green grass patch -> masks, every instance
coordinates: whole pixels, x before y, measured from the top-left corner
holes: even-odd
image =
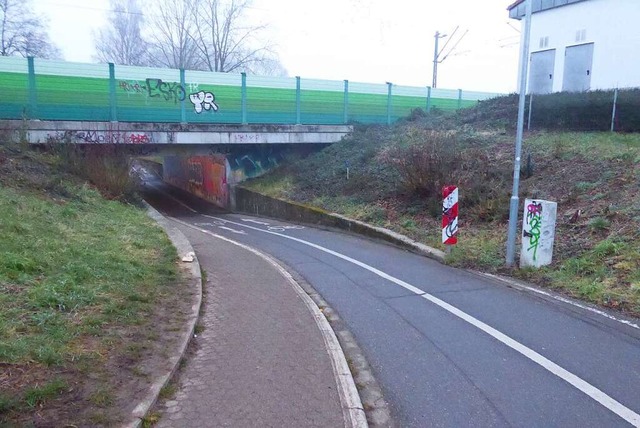
[[[35,386],[27,389],[24,394],[24,401],[28,406],[32,408],[43,403],[45,401],[54,398],[68,387],[66,383],[60,379],[56,379],[49,382],[42,386]]]
[[[163,400],[171,398],[175,395],[178,389],[177,385],[173,382],[170,382],[161,389],[159,396],[159,398]]]
[[[101,407],[106,407],[112,405],[115,399],[113,393],[109,388],[105,387],[100,387],[90,395],[89,399],[94,406]]]
[[[141,350],[118,348],[136,328],[140,334],[157,304],[178,280],[176,251],[164,233],[140,207],[103,198],[97,190],[82,181],[60,170],[61,161],[54,155],[32,152],[14,147],[0,146],[0,291],[0,360],[14,371],[8,383],[0,384],[0,423],[27,420],[34,407],[56,406],[63,402],[57,399],[65,394],[70,380],[82,384],[90,373],[99,380],[109,370],[104,366],[109,357],[128,352],[138,354]],[[87,402],[107,407],[115,402],[101,379],[96,390]],[[4,420],[9,413],[12,420]]]
[[[578,155],[591,159],[612,160],[617,160],[625,162],[638,162],[640,154],[640,134],[620,134],[608,132],[569,132],[565,133],[553,132],[542,132],[530,135],[526,140],[527,147],[539,151],[547,151],[552,150],[557,157],[571,157]],[[588,186],[579,182],[575,186]]]
[[[58,365],[78,353],[70,347],[74,340],[87,332],[95,333],[97,327],[114,324],[125,325],[136,324],[152,302],[159,284],[164,284],[175,279],[175,251],[168,240],[142,210],[116,202],[103,200],[97,192],[86,187],[68,186],[67,191],[74,195],[73,199],[59,203],[46,199],[35,193],[24,193],[8,188],[0,188],[0,233],[3,237],[3,245],[0,251],[0,330],[0,360],[8,362],[32,361],[49,365]]]
[[[461,230],[458,244],[453,247],[450,254],[446,258],[447,264],[463,267],[471,267],[483,266],[483,269],[494,272],[505,263],[505,252],[504,254],[506,230],[480,229],[475,231],[467,230]]]

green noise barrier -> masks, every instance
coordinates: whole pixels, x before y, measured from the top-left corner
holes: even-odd
[[[450,110],[472,106],[479,101],[497,96],[492,93],[380,84],[284,77],[255,76],[251,75],[101,64],[90,64],[28,58],[0,57],[0,79],[2,90],[0,101],[0,119],[27,119],[81,121],[163,122],[187,123],[325,125],[355,123],[370,123],[389,124],[408,115],[416,108]]]

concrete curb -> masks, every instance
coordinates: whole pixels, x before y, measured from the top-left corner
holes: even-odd
[[[363,222],[346,217],[336,213],[329,213],[328,215],[338,218],[343,219],[358,225],[363,228],[367,228],[380,234],[385,235],[388,237],[389,242],[396,243],[404,247],[407,247],[415,252],[444,263],[446,256],[444,252],[413,240],[406,236],[388,229],[367,224]]]
[[[352,428],[368,428],[368,424],[364,408],[357,388],[355,384],[354,376],[350,369],[343,349],[333,329],[324,313],[312,298],[285,267],[280,266],[281,272],[286,273],[291,286],[305,304],[312,314],[321,333],[328,353],[330,354],[344,416],[345,422],[349,421]]]
[[[128,428],[137,428],[141,426],[144,419],[157,400],[163,387],[167,385],[177,370],[180,362],[183,358],[192,337],[198,320],[202,302],[202,277],[199,263],[192,246],[184,234],[160,213],[145,202],[148,214],[167,234],[172,243],[176,248],[180,259],[190,253],[194,254],[194,260],[189,264],[192,278],[196,287],[196,295],[186,328],[182,333],[179,344],[172,356],[168,358],[171,368],[168,372],[154,380],[152,384],[147,391],[145,398],[138,404],[131,414],[129,421],[121,426]]]
[[[348,369],[355,383],[369,428],[395,428],[389,405],[384,399],[382,389],[375,378],[371,367],[354,337],[337,313],[304,277],[283,263],[284,268],[288,270],[294,279],[322,314],[335,334],[342,349],[342,353],[346,356]]]
[[[440,262],[445,262],[445,252],[428,246],[413,240],[404,235],[385,228],[375,226],[335,213],[327,212],[315,207],[307,206],[278,198],[267,196],[239,186],[235,191],[236,206],[234,211],[254,215],[263,216],[300,223],[339,229],[376,239],[380,239],[422,255]]]

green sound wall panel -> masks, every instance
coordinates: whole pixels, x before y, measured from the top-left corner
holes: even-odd
[[[391,85],[391,99],[389,95],[390,85],[348,82],[349,91],[345,95],[345,82],[302,78],[246,76],[246,87],[243,91],[241,74],[236,74],[115,65],[112,82],[108,64],[86,64],[34,59],[33,86],[30,82],[28,63],[26,58],[0,57],[0,83],[2,90],[0,101],[0,119],[19,119],[26,117],[45,120],[155,122],[218,123],[241,123],[243,118],[243,93],[246,121],[251,124],[339,124],[347,122],[372,123],[387,123],[389,117],[393,121],[406,116],[415,108],[425,109],[427,104],[427,88]],[[430,106],[447,111],[475,105],[477,101],[495,96],[489,93],[462,91],[462,98],[459,90],[432,89]]]
[[[1,91],[2,95],[0,98],[0,118],[11,119],[20,119],[27,114],[26,110],[28,101],[28,77],[26,73],[0,72],[0,85],[2,85]]]

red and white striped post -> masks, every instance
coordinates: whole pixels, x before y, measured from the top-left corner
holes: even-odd
[[[450,251],[450,246],[457,244],[458,220],[458,188],[455,186],[445,186],[442,191],[443,195],[443,207],[442,230],[442,240],[443,244],[447,245],[447,250]]]

